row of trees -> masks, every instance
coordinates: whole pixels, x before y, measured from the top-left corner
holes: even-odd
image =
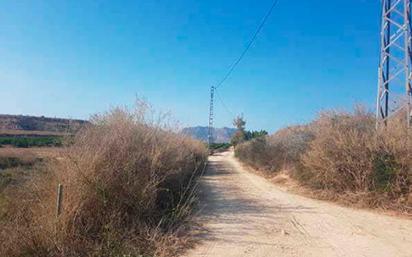
[[[231,144],[235,146],[240,143],[259,137],[265,136],[268,135],[268,132],[264,130],[256,131],[250,131],[246,130],[245,125],[246,127],[246,121],[243,116],[244,115],[239,115],[241,116],[237,116],[233,121],[233,125],[238,129],[234,135],[231,140]]]

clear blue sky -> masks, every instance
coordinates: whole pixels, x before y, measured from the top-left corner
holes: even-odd
[[[187,0],[73,1],[18,1],[10,0],[1,2],[0,15],[0,113],[39,115],[78,118],[88,118],[90,114],[107,110],[110,106],[133,104],[136,94],[148,99],[157,110],[171,111],[183,125],[207,125],[210,85],[219,81],[233,61],[240,54],[273,0]],[[273,131],[283,126],[308,121],[322,109],[333,108],[348,108],[358,101],[372,107],[375,101],[379,44],[379,0],[315,0],[295,1],[281,0],[250,50],[231,77],[219,90],[221,96],[233,113],[244,113],[249,128]],[[216,106],[216,126],[230,126],[233,117],[217,101]]]

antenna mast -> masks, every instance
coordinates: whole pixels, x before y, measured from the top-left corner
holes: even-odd
[[[211,86],[210,97],[209,114],[208,134],[208,146],[210,147],[214,140],[213,139],[213,130],[214,132],[213,124],[214,112],[213,114],[214,108],[214,98],[215,86]]]
[[[403,110],[407,113],[407,124],[410,125],[411,105],[411,21],[410,0],[382,0],[381,32],[380,60],[378,72],[378,89],[376,111],[376,124],[377,128],[383,124],[386,125],[388,118]],[[406,95],[406,100],[393,98],[394,94],[399,96]]]

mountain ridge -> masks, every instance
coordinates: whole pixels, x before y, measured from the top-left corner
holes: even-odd
[[[78,131],[82,127],[89,123],[89,122],[85,120],[75,119],[53,118],[42,116],[16,115],[4,114],[0,114],[0,130],[5,131],[24,131],[61,132],[72,133]]]

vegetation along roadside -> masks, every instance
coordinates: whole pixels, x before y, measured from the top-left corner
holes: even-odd
[[[412,136],[404,121],[399,117],[395,118],[388,123],[387,127],[380,130],[375,129],[375,116],[361,107],[357,107],[353,112],[346,112],[330,111],[321,113],[315,120],[306,125],[295,126],[282,129],[272,135],[260,137],[238,144],[235,149],[235,156],[244,163],[273,176],[284,170],[289,176],[303,186],[309,189],[319,198],[334,200],[351,205],[395,210],[408,214],[412,214],[412,160],[410,154],[412,150],[412,143],[404,138]]]
[[[94,116],[89,124],[78,132],[70,145],[63,147],[60,158],[53,159],[42,165],[39,170],[21,185],[7,187],[3,192],[6,211],[0,221],[0,256],[63,256],[175,256],[182,248],[186,239],[183,232],[190,216],[193,200],[193,187],[196,176],[204,169],[207,156],[207,150],[202,143],[176,133],[165,125],[155,122],[148,118],[146,105],[139,105],[137,109],[116,108],[106,113]],[[63,184],[62,213],[56,216],[56,189],[58,184]]]

